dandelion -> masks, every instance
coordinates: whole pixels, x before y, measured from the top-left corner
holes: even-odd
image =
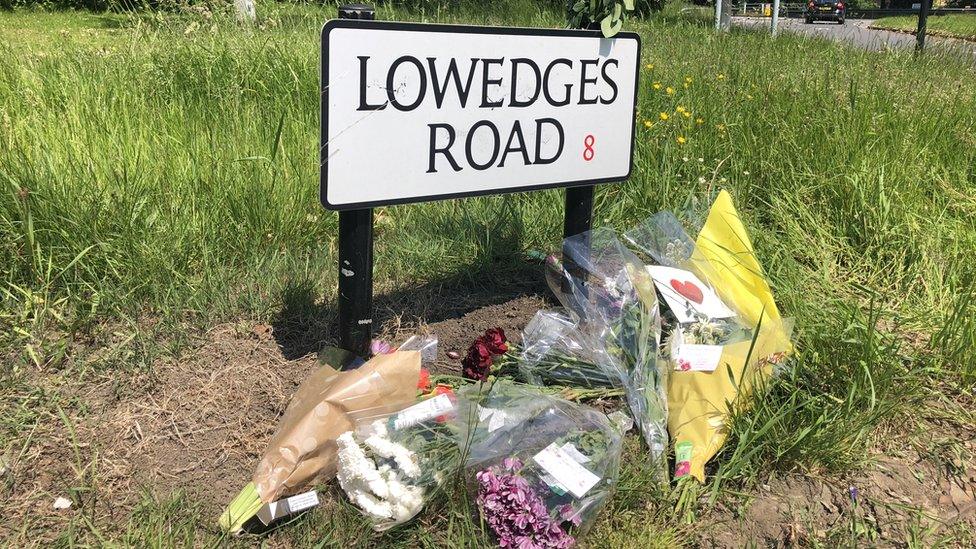
[[[652,85],[655,90],[660,90],[662,86],[660,82],[654,82]]]
[[[720,73],[716,75],[716,79],[719,80],[723,80],[725,79],[725,75],[721,73]]]
[[[652,70],[654,69],[654,65],[650,63],[649,63],[645,65],[645,68],[648,70]]]
[[[644,126],[647,128],[650,128],[654,125],[653,124],[650,120],[645,120],[644,122]]]
[[[685,118],[690,118],[692,114],[688,111],[685,111],[681,113]]]
[[[679,104],[676,108],[676,112],[678,113],[682,113],[686,112],[686,108],[680,105]]]
[[[695,119],[696,124],[700,125],[704,124],[704,119],[700,117],[699,117]]]
[[[692,77],[688,76],[686,76],[684,80],[686,84],[691,84],[693,81]]]
[[[666,88],[666,93],[669,95],[673,95],[675,94],[675,90],[674,88],[669,86],[669,87]]]
[[[668,113],[664,112],[660,112],[659,115],[660,120],[665,121],[666,121],[670,118],[669,117]]]
[[[687,142],[686,138],[682,136],[678,136],[676,139],[677,143],[680,144],[684,144]]]

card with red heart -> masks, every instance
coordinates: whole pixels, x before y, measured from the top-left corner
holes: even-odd
[[[719,298],[715,291],[690,271],[671,267],[651,265],[647,269],[660,293],[680,323],[692,322],[696,320],[696,314],[705,316],[712,319],[729,318],[735,316],[734,312]]]

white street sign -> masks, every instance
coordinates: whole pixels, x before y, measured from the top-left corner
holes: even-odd
[[[322,29],[321,124],[321,201],[326,208],[341,210],[449,198],[619,181],[627,178],[631,172],[640,42],[636,33],[621,33],[609,40],[592,31],[459,26],[332,19]]]

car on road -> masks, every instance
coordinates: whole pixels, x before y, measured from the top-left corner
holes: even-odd
[[[835,21],[839,24],[844,24],[846,17],[846,4],[841,0],[809,0],[806,6],[805,15],[805,23],[810,24],[817,20],[830,20]]]

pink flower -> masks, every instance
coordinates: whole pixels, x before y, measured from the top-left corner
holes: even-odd
[[[370,346],[370,351],[371,355],[375,355],[388,354],[392,353],[394,350],[391,345],[387,342],[382,340],[372,340]]]

